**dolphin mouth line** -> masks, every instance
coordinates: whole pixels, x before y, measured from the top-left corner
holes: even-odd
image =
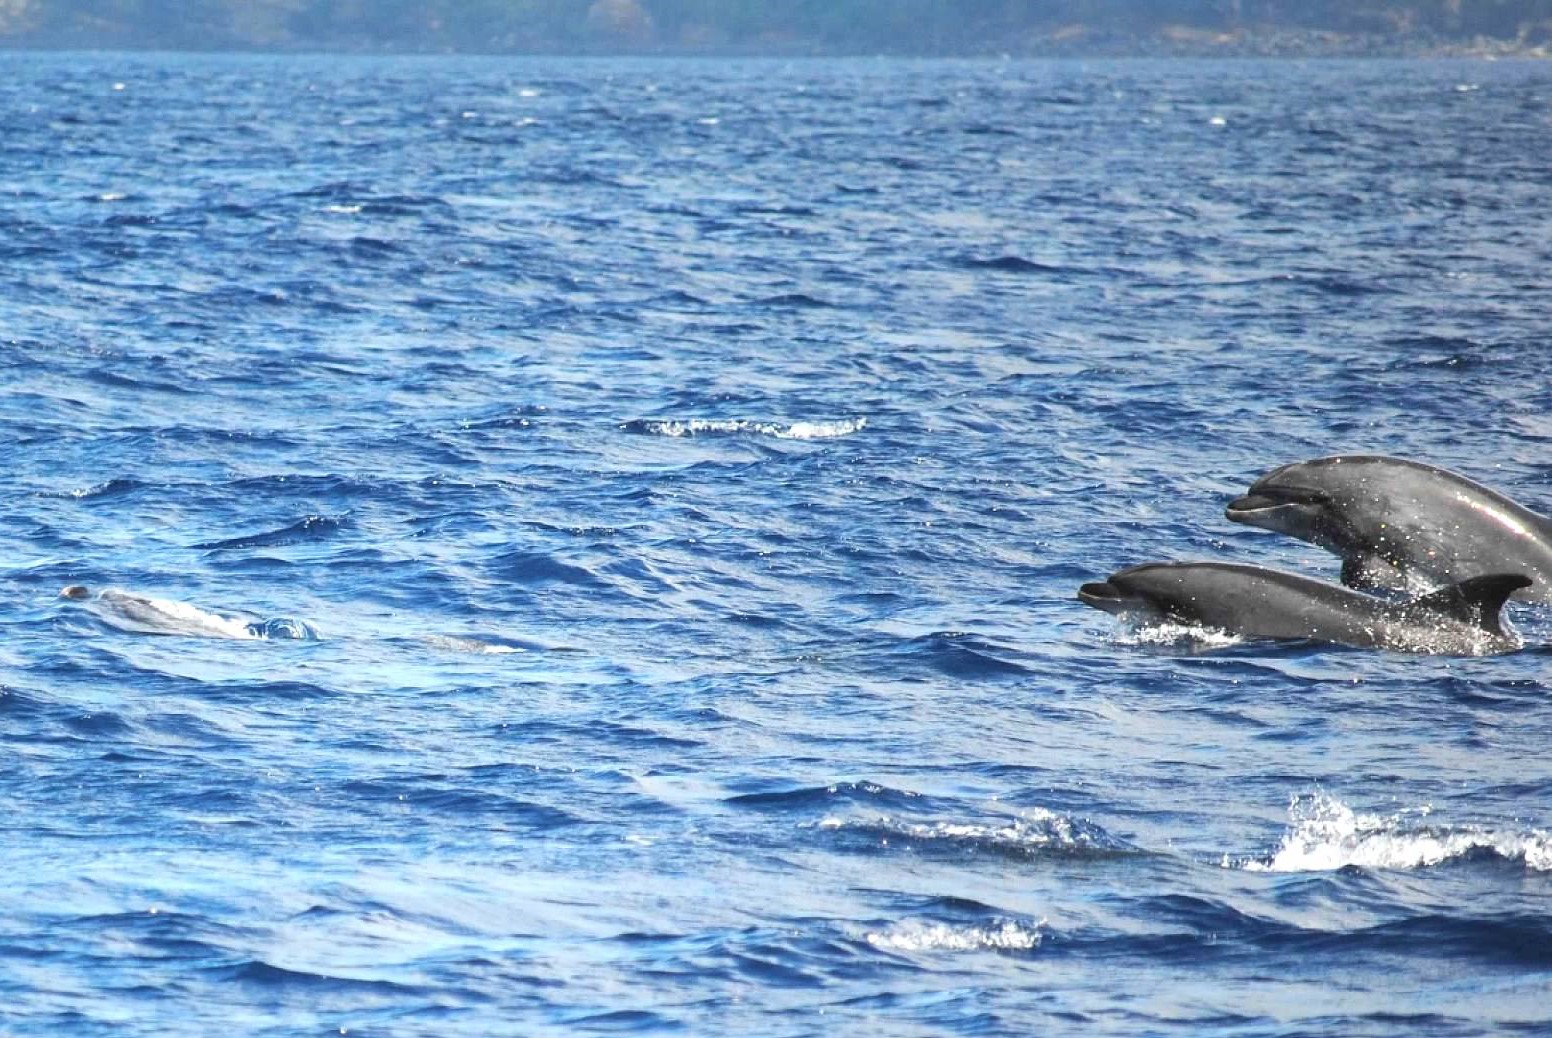
[[[1108,581],[1084,583],[1077,592],[1078,599],[1084,603],[1107,612],[1117,613],[1131,605],[1131,598],[1124,591]]]
[[[1227,505],[1226,512],[1230,518],[1239,515],[1247,515],[1271,510],[1284,504],[1268,497],[1254,494],[1247,494],[1232,501]]]
[[[1279,509],[1325,505],[1331,501],[1329,495],[1315,490],[1291,487],[1252,488],[1250,492],[1231,501],[1226,508],[1226,513],[1230,519],[1240,516],[1248,516],[1273,512]]]
[[[1224,514],[1229,521],[1257,525],[1271,521],[1277,515],[1298,513],[1301,509],[1300,505],[1291,502],[1279,501],[1252,495],[1236,499],[1228,504]]]
[[[1080,586],[1076,597],[1084,604],[1122,619],[1135,622],[1162,618],[1161,610],[1144,595],[1108,580],[1086,583]]]

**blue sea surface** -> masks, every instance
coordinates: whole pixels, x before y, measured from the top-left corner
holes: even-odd
[[[1315,547],[1226,522],[1222,506],[1273,465],[1347,450],[1395,453],[1447,466],[1552,512],[1552,66],[1544,63],[719,61],[1,54],[0,59],[0,534],[0,1036],[946,1035],[1419,1036],[1552,1033],[1552,611],[1512,606],[1526,650],[1489,659],[1419,656],[1302,644],[1186,644],[1131,631],[1074,600],[1078,583],[1151,559],[1242,559],[1335,580],[1337,561]]]

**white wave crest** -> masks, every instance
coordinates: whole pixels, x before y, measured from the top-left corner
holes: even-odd
[[[1486,850],[1510,861],[1517,861],[1534,871],[1552,871],[1552,834],[1541,831],[1517,832],[1496,831],[1480,827],[1429,827],[1417,822],[1430,811],[1427,807],[1386,816],[1357,813],[1333,796],[1322,792],[1295,797],[1290,806],[1290,829],[1270,858],[1235,862],[1225,858],[1224,865],[1254,871],[1285,872],[1330,871],[1350,866],[1373,869],[1413,869],[1433,866]]]
[[[817,440],[843,437],[861,431],[868,424],[865,417],[824,421],[800,421],[787,423],[738,419],[722,420],[718,419],[646,420],[629,424],[628,428],[645,433],[675,438],[690,437],[700,435],[727,435],[750,434],[793,440]]]
[[[915,921],[902,922],[883,931],[865,933],[864,938],[869,945],[883,950],[907,952],[942,951],[960,952],[985,950],[998,951],[1024,951],[1036,948],[1042,942],[1046,920],[1042,919],[1033,924],[1010,920],[981,925],[956,925]]]

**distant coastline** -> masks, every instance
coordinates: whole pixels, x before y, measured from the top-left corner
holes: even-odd
[[[649,46],[535,44],[521,47],[419,47],[390,41],[298,40],[281,43],[221,39],[204,46],[147,39],[34,39],[0,35],[0,52],[41,54],[69,52],[295,54],[329,54],[363,56],[418,56],[630,58],[806,59],[881,58],[963,60],[1250,59],[1318,60],[1355,59],[1470,60],[1544,60],[1552,58],[1552,46],[1486,38],[1467,40],[1419,40],[1318,33],[1278,32],[1233,34],[1227,38],[1195,39],[1184,36],[1100,36],[1082,41],[1060,39],[1028,41],[1016,47],[988,47],[951,50],[828,46],[805,41],[756,41],[703,46],[660,44]]]
[[[1120,34],[1089,30],[1052,34],[1026,42],[1025,52],[1030,56],[1063,57],[1245,57],[1306,59],[1319,58],[1511,58],[1544,59],[1552,56],[1552,34],[1536,33],[1510,39],[1485,36],[1455,37],[1429,33],[1401,34],[1359,33],[1278,27],[1224,30],[1175,25],[1147,34]]]
[[[1433,3],[1381,0],[1341,7],[1330,0],[1312,0],[1301,8],[1271,0],[1225,0],[1213,15],[1181,0],[1072,0],[1069,18],[985,0],[901,0],[885,6],[868,0],[831,0],[831,4],[727,0],[715,8],[688,0],[559,0],[463,5],[449,0],[383,0],[372,7],[307,0],[142,0],[131,17],[119,6],[72,0],[0,0],[0,50],[123,50],[612,56],[1054,58],[1154,57],[1311,58],[1552,58],[1552,0]],[[1243,15],[1254,7],[1260,20]]]

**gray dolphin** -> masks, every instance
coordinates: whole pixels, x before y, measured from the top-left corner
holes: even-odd
[[[1326,548],[1342,558],[1342,582],[1357,588],[1403,588],[1413,576],[1431,584],[1450,584],[1487,573],[1524,573],[1533,583],[1515,597],[1535,602],[1552,602],[1552,521],[1455,472],[1400,458],[1368,455],[1333,456],[1286,465],[1267,473],[1227,507],[1226,516],[1232,521],[1281,532]]]
[[[1149,563],[1121,570],[1104,581],[1084,584],[1076,596],[1084,603],[1110,613],[1145,622],[1172,621],[1217,629],[1249,639],[1305,639],[1351,646],[1433,654],[1484,655],[1508,652],[1522,647],[1518,638],[1502,624],[1501,609],[1509,594],[1530,584],[1529,578],[1515,574],[1480,575],[1410,601],[1392,601],[1290,573],[1256,566],[1207,562],[1188,563]]]
[[[316,629],[304,621],[286,617],[249,621],[242,618],[222,616],[183,602],[155,598],[115,588],[108,588],[98,592],[81,585],[70,585],[60,590],[59,597],[84,604],[103,621],[116,628],[137,633],[181,635],[233,639],[258,638],[280,640],[320,640]]]

